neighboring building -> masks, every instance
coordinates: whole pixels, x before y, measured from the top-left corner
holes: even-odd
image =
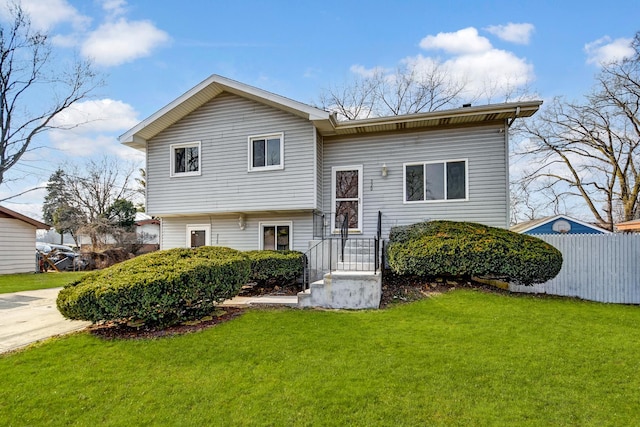
[[[160,223],[159,219],[155,219],[145,213],[137,212],[135,216],[135,223],[134,221],[135,230],[138,240],[142,244],[142,248],[137,252],[138,254],[151,252],[159,249]],[[92,245],[90,236],[83,234],[78,235],[78,239],[81,248],[91,248]],[[101,236],[101,244],[109,246],[113,246],[118,244],[117,240],[112,235],[108,234],[108,235]]]
[[[619,223],[615,225],[616,229],[621,232],[640,232],[640,219],[635,219],[637,220],[633,220]]]
[[[337,234],[346,214],[350,235],[371,236],[376,235],[378,212],[383,214],[382,234],[386,235],[391,226],[414,223],[428,219],[471,221],[506,228],[508,224],[508,127],[515,118],[532,116],[538,109],[542,101],[533,101],[470,107],[427,113],[340,122],[328,112],[214,74],[121,136],[121,143],[146,152],[147,189],[146,206],[148,214],[161,218],[160,245],[162,249],[203,245],[230,246],[241,250],[274,248],[306,251],[314,237]]]
[[[62,235],[52,228],[52,229],[42,232],[38,232],[36,240],[39,242],[64,245],[72,247],[78,246],[70,233],[65,233]]]
[[[159,249],[160,235],[160,221],[144,213],[137,213],[136,216],[135,226],[137,235],[142,244],[142,247],[138,253],[148,253]]]
[[[36,230],[40,229],[49,230],[50,226],[41,222],[18,213],[4,207],[0,206],[0,274],[36,272]]]
[[[607,234],[611,232],[602,228],[565,215],[556,215],[524,222],[511,227],[510,230],[518,233],[531,235],[548,234]]]

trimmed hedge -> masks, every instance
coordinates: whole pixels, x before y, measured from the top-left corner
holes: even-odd
[[[86,275],[64,287],[57,299],[58,309],[66,318],[96,322],[137,320],[149,324],[166,326],[198,318],[213,311],[215,304],[237,295],[241,287],[249,280],[251,263],[248,257],[241,252],[230,248],[204,246],[194,249],[174,249],[150,253]]]
[[[296,251],[255,250],[244,252],[251,259],[251,280],[256,282],[262,286],[268,283],[273,283],[285,285],[292,282],[303,274],[303,253]]]
[[[392,228],[387,253],[390,267],[396,274],[411,274],[425,276],[456,276],[460,277],[487,276],[526,285],[546,282],[558,274],[562,265],[562,254],[557,249],[540,239],[502,229],[474,223],[446,221],[429,221],[408,226]]]

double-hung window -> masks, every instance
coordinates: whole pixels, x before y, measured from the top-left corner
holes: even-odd
[[[177,144],[172,144],[170,147],[170,157],[171,167],[170,174],[172,177],[176,176],[186,176],[201,175],[201,144],[199,140],[198,142],[194,142]]]
[[[408,163],[404,165],[404,203],[439,201],[450,200],[466,200],[468,197],[468,183],[467,162],[466,158],[461,160],[452,160],[432,162]]]
[[[284,133],[277,133],[275,134],[256,136],[250,136],[248,139],[249,158],[248,167],[249,171],[271,170],[284,168]]]
[[[292,221],[280,221],[278,222],[260,222],[259,224],[260,236],[259,247],[264,250],[290,250],[292,242]]]

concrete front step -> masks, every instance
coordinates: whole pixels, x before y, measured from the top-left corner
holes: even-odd
[[[371,271],[371,272],[375,270],[375,264],[373,261],[365,262],[357,261],[359,262],[350,262],[337,262],[337,270],[340,271]]]
[[[358,271],[335,271],[325,275],[323,280],[312,283],[306,291],[298,293],[298,307],[317,307],[341,309],[370,309],[379,307],[381,296],[381,273]]]

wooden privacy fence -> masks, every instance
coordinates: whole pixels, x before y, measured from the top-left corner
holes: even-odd
[[[556,295],[576,297],[588,300],[610,303],[640,304],[640,235],[630,234],[615,234],[593,235],[536,235],[561,251],[563,256],[563,266],[557,277],[543,284],[528,286],[510,285],[510,290],[516,292],[543,293]]]

